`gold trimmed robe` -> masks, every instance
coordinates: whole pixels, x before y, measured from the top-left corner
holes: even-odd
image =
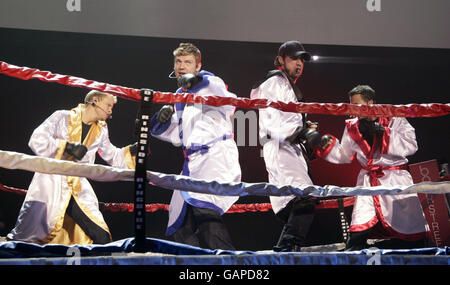
[[[8,239],[45,244],[49,243],[70,244],[91,244],[92,240],[84,232],[65,212],[72,195],[76,202],[89,219],[111,235],[98,206],[98,200],[92,187],[86,178],[38,173],[36,172],[32,180],[18,217],[15,227],[8,235]],[[29,142],[30,147],[36,155],[46,157],[73,160],[69,155],[63,153],[67,142],[81,142],[82,123],[81,113],[84,106],[82,104],[71,110],[60,110],[55,112],[42,123],[39,127],[34,130]],[[119,168],[127,168],[134,169],[135,161],[129,150],[129,146],[122,148],[115,147],[110,141],[106,122],[100,121],[91,125],[90,129],[83,143],[89,150],[79,163],[94,163],[97,151],[109,165]]]

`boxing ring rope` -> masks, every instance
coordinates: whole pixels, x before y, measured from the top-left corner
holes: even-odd
[[[200,96],[188,93],[182,93],[176,94],[169,92],[164,92],[154,91],[153,96],[153,103],[165,103],[169,104],[178,103],[204,104],[217,107],[225,105],[230,105],[241,108],[248,109],[258,109],[270,107],[283,111],[289,112],[332,115],[351,115],[358,116],[362,115],[371,116],[404,117],[434,117],[448,115],[450,112],[450,103],[444,104],[435,103],[423,104],[391,105],[387,104],[359,105],[344,103],[335,104],[331,103],[292,103],[276,102],[264,99],[257,99],[239,98],[212,96]],[[52,82],[74,87],[78,87],[110,93],[122,98],[135,101],[141,101],[141,90],[127,87],[104,83],[73,76],[56,74],[49,71],[42,71],[38,69],[17,66],[0,61],[0,73],[23,80],[38,79],[45,82]]]
[[[84,177],[98,181],[135,181],[135,202],[132,210],[130,205],[121,205],[118,209],[135,212],[135,235],[136,245],[142,247],[145,242],[145,217],[139,209],[148,208],[145,204],[145,184],[149,184],[171,190],[175,189],[199,193],[229,196],[286,196],[293,195],[299,197],[351,197],[359,195],[395,195],[415,193],[434,194],[441,194],[450,193],[450,182],[425,182],[408,186],[385,186],[367,187],[363,186],[349,187],[307,185],[296,187],[289,185],[276,185],[264,182],[256,183],[235,182],[223,183],[212,181],[202,180],[180,175],[166,174],[144,170],[146,156],[142,159],[137,159],[136,170],[119,169],[102,165],[80,163],[33,156],[14,152],[0,151],[0,167],[11,169],[17,169],[50,174]],[[260,109],[270,107],[287,112],[334,115],[342,115],[392,117],[431,117],[444,116],[450,114],[450,104],[440,104],[436,103],[424,104],[390,105],[385,104],[359,105],[344,103],[335,104],[329,103],[292,103],[276,102],[264,99],[255,99],[212,96],[200,96],[188,93],[178,93],[153,91],[148,89],[137,89],[99,82],[69,75],[62,75],[37,69],[16,66],[0,61],[0,73],[23,80],[38,79],[45,82],[52,82],[74,87],[85,88],[109,93],[128,100],[141,101],[140,117],[148,119],[149,111],[149,103],[163,103],[170,104],[177,103],[204,104],[217,107],[227,105],[248,109]],[[166,205],[156,203],[150,210],[166,209]],[[269,211],[268,207],[259,205],[259,209]],[[139,139],[139,149],[145,149],[142,144]],[[116,205],[106,205],[113,209],[117,209]],[[142,195],[138,204],[137,194]],[[236,211],[243,211],[242,207]],[[144,144],[149,144],[147,139]]]
[[[393,186],[372,186],[340,187],[332,185],[319,186],[315,185],[296,186],[288,185],[278,185],[262,182],[257,183],[235,182],[220,183],[216,181],[197,179],[187,176],[146,171],[149,184],[170,190],[176,189],[184,191],[225,196],[286,196],[293,195],[299,197],[311,196],[316,197],[353,196],[362,195],[366,196],[383,195],[398,195],[414,193],[435,194],[441,194],[450,193],[450,182],[424,182],[408,186],[401,185]],[[134,175],[134,170],[122,169],[96,164],[79,163],[29,155],[15,152],[0,151],[0,167],[10,169],[18,169],[49,174],[84,177],[97,181],[133,181]]]
[[[252,203],[250,204],[236,204],[232,205],[226,213],[229,214],[234,213],[257,212],[266,212],[271,211],[272,207],[270,203]],[[103,202],[99,202],[101,209],[112,212],[134,212],[134,203],[121,203]],[[154,203],[152,204],[146,204],[145,206],[146,212],[152,213],[159,211],[169,211],[169,205],[161,203]],[[315,209],[323,209],[338,208],[338,202],[335,200],[320,200],[318,204],[316,205]],[[0,183],[0,190],[6,192],[13,193],[25,196],[28,190],[7,186]],[[343,200],[343,206],[345,207],[352,206],[354,202],[354,197],[344,197]]]

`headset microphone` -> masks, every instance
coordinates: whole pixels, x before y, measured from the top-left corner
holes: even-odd
[[[104,109],[99,106],[94,103],[96,102],[91,102],[91,105],[95,107],[100,109],[101,110],[106,114],[108,115],[108,118],[106,119],[112,119],[112,115],[107,113]]]
[[[178,77],[173,74],[176,72],[172,71],[169,75],[168,77],[172,79],[174,79]]]

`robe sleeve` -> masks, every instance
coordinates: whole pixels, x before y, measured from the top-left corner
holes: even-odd
[[[330,134],[333,140],[330,146],[323,150],[318,151],[318,156],[322,158],[331,163],[340,164],[351,163],[352,160],[355,153],[353,150],[355,146],[352,144],[355,144],[348,133],[347,128],[345,128],[344,133],[342,139],[342,143],[336,138]]]
[[[50,157],[60,159],[65,149],[66,144],[66,140],[62,138],[62,133],[63,123],[67,122],[67,118],[68,114],[63,111],[56,111],[34,130],[30,138],[28,145],[37,156]]]
[[[158,112],[153,116],[150,121],[150,131],[151,135],[159,139],[164,141],[169,142],[177,146],[181,145],[179,134],[179,129],[178,125],[179,117],[177,112],[175,111],[169,121],[165,123],[161,123],[157,120]]]
[[[208,94],[204,94],[207,96],[232,97],[237,98],[237,96],[233,93],[228,91],[226,86],[224,82],[220,77],[212,76],[208,78],[210,82],[207,89],[200,90],[199,95],[203,95],[202,92],[207,90]],[[220,111],[225,117],[229,117],[233,115],[235,111],[236,107],[230,105],[226,105],[219,107],[215,107],[207,105],[201,106],[204,108],[203,112],[207,112],[209,108],[215,112]]]
[[[269,108],[259,109],[259,122],[260,126],[271,138],[279,141],[283,141],[294,132],[296,128],[303,125],[301,114],[289,112],[283,112],[274,108]],[[287,92],[292,92],[287,85],[280,84],[278,76],[275,76],[270,78],[260,86],[258,92],[253,93],[257,96],[251,96],[254,98],[267,99],[273,101],[286,101],[284,98]]]
[[[385,132],[383,135],[383,140],[382,153],[391,155],[404,157],[412,155],[418,150],[418,147],[416,137],[415,130],[409,123],[406,118],[393,118],[388,128],[385,128]]]
[[[132,156],[130,152],[130,145],[122,148],[117,148],[110,142],[108,129],[106,125],[102,127],[101,141],[98,150],[99,155],[110,165],[114,167],[121,168],[135,169],[135,156]]]

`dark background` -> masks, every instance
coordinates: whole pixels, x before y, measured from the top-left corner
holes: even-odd
[[[216,74],[228,84],[230,91],[241,97],[248,97],[253,83],[263,77],[269,69],[273,69],[273,61],[280,43],[263,43],[117,36],[8,29],[0,28],[0,60],[15,65],[24,66],[135,88],[149,88],[160,91],[175,91],[176,82],[168,77],[173,65],[172,52],[180,42],[193,42],[201,49],[203,60],[203,68]],[[308,102],[342,103],[348,101],[347,92],[357,84],[369,84],[376,90],[378,103],[393,104],[424,103],[449,103],[450,49],[389,48],[377,47],[315,45],[305,43],[306,50],[321,57],[318,61],[306,64],[303,77],[298,82]],[[72,108],[82,101],[88,90],[43,82],[36,80],[25,81],[0,75],[0,149],[33,154],[27,145],[31,132],[55,110]],[[278,238],[282,226],[271,211],[263,213],[225,214],[224,218],[236,247],[244,250],[257,250],[270,249]],[[437,158],[438,163],[449,162],[449,116],[444,117],[407,119],[415,127],[420,150],[410,158],[410,164]],[[112,144],[120,147],[134,142],[133,130],[135,118],[139,103],[119,98],[114,110],[113,120],[108,122]],[[357,164],[336,166],[317,159],[311,165],[313,178],[316,185],[354,186],[358,169]],[[177,174],[181,171],[183,160],[181,150],[167,143],[152,139],[148,170]],[[341,241],[337,209],[318,210],[309,239],[309,244],[323,244]],[[251,182],[268,181],[263,159],[260,155],[261,146],[239,146],[242,181]],[[129,182],[108,183],[91,181],[100,202],[133,202],[133,185]],[[20,195],[0,191],[0,218],[6,226],[0,229],[0,235],[5,236],[14,226],[23,199]],[[134,235],[133,213],[122,213],[103,212],[114,240],[130,237]],[[343,131],[345,116],[310,115],[309,119],[320,122],[320,133],[330,133],[340,138]],[[0,184],[27,189],[33,174],[27,171],[0,169]],[[147,213],[147,237],[167,239],[164,234],[167,221],[167,212]],[[147,203],[170,203],[171,191],[155,188],[147,192]],[[259,203],[268,202],[268,197],[241,197],[238,203]],[[162,106],[154,105],[154,112]],[[346,211],[348,217],[351,212],[349,207]],[[97,163],[105,163],[99,158]]]

